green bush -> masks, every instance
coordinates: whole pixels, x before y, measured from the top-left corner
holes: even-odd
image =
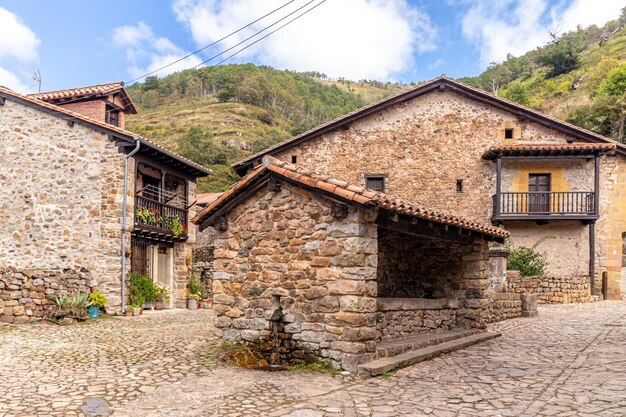
[[[522,276],[541,276],[545,275],[548,264],[547,259],[547,253],[538,251],[537,249],[540,244],[552,236],[545,236],[535,242],[531,247],[521,246],[514,246],[511,242],[507,242],[505,245],[510,252],[508,260],[507,269],[516,270],[520,272]]]
[[[51,310],[48,317],[54,321],[59,321],[65,318],[81,319],[87,317],[88,295],[86,294],[79,293],[73,296],[65,295],[56,296],[55,305]]]
[[[90,306],[101,308],[105,306],[108,300],[103,295],[100,291],[96,290],[89,294],[88,298],[88,302]]]
[[[146,274],[130,274],[129,285],[129,291],[132,304],[137,305],[142,305],[146,302],[152,302],[156,300],[158,295],[158,290],[150,277]]]
[[[189,280],[187,284],[187,288],[189,293],[189,298],[194,298],[198,300],[206,298],[207,294],[206,287],[201,281],[196,269],[190,266],[189,271]]]

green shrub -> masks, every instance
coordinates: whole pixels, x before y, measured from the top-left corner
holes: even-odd
[[[156,300],[158,295],[157,289],[151,278],[146,274],[131,274],[129,281],[129,291],[132,304],[137,305],[142,305],[146,302],[152,302]]]
[[[88,302],[90,306],[101,308],[105,306],[108,300],[103,295],[100,291],[96,290],[95,289],[88,297]]]
[[[65,295],[56,296],[55,305],[51,310],[48,317],[54,321],[59,321],[65,318],[81,319],[87,316],[88,295],[86,294],[79,293],[73,296]]]
[[[202,282],[196,269],[190,266],[189,271],[189,280],[187,284],[187,288],[189,293],[189,298],[194,298],[198,300],[206,298],[207,294],[206,287]]]
[[[518,270],[522,276],[541,276],[545,275],[548,264],[547,259],[547,253],[538,251],[537,249],[540,244],[552,236],[544,236],[535,242],[531,247],[521,246],[515,247],[511,242],[507,242],[505,245],[510,252],[508,260],[507,269]]]

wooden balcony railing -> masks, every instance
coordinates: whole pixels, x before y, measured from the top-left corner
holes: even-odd
[[[145,232],[144,234],[162,238],[165,237],[174,240],[183,240],[187,238],[187,230],[188,212],[187,210],[172,206],[141,196],[135,196],[135,220],[134,222],[136,230]]]
[[[503,192],[493,196],[494,208],[494,219],[545,219],[568,218],[580,219],[597,217],[596,209],[595,192],[579,191],[573,192]]]

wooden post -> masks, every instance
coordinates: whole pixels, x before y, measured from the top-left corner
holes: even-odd
[[[594,178],[594,190],[595,194],[594,203],[594,215],[599,217],[599,208],[600,186],[600,156],[596,153],[594,161],[594,169],[595,173]]]
[[[497,162],[496,183],[496,202],[494,216],[496,219],[500,217],[501,205],[501,175],[502,161],[500,156],[498,156],[496,162]]]
[[[590,294],[593,295],[595,294],[595,290],[594,286],[595,282],[595,222],[591,222],[589,225],[589,264],[590,286]]]

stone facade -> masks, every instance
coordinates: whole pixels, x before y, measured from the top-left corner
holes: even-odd
[[[227,227],[217,231],[215,242],[213,282],[213,297],[216,322],[226,340],[258,345],[269,352],[274,338],[281,340],[279,354],[301,361],[308,355],[328,359],[345,369],[354,370],[357,364],[375,358],[375,344],[383,338],[397,337],[412,332],[459,327],[483,328],[486,324],[488,250],[486,241],[474,239],[463,247],[449,244],[451,257],[440,259],[455,277],[443,293],[454,299],[445,301],[446,307],[440,306],[441,300],[416,299],[406,303],[407,309],[393,310],[394,303],[387,304],[392,308],[379,310],[379,273],[390,267],[386,257],[390,252],[382,246],[393,240],[376,225],[377,214],[350,207],[345,217],[332,215],[330,201],[293,186],[282,183],[279,191],[263,188],[227,212]],[[400,295],[399,284],[388,284]],[[416,276],[416,280],[428,281],[429,276]],[[400,322],[409,316],[413,316],[406,326]],[[402,281],[402,285],[410,285],[409,281]],[[418,292],[408,291],[414,297]],[[433,296],[441,293],[433,290]],[[443,254],[436,252],[434,258]],[[384,280],[390,282],[389,275]]]
[[[5,288],[0,288],[0,297],[6,302],[14,303],[18,290],[29,294],[16,299],[22,304],[19,300],[28,298],[41,301],[23,310],[32,311],[34,316],[42,311],[39,306],[53,302],[56,293],[98,289],[109,299],[109,307],[119,306],[121,302],[121,244],[124,156],[106,134],[79,123],[70,126],[64,119],[8,99],[0,107],[0,185],[4,197],[0,203],[0,271],[10,271],[2,275]],[[185,298],[186,271],[185,259],[192,251],[188,243],[177,243],[175,249],[176,295]],[[134,221],[134,194],[135,162],[132,157],[129,161],[128,201],[126,237],[129,245]],[[189,183],[189,200],[194,201],[195,184]],[[191,227],[189,234],[191,244],[195,236],[195,228]]]
[[[433,91],[352,122],[348,127],[333,130],[274,154],[279,159],[288,160],[295,156],[299,164],[356,184],[364,184],[367,174],[386,174],[385,187],[386,192],[482,222],[490,222],[492,212],[492,197],[495,193],[495,164],[482,158],[483,153],[494,145],[538,142],[565,143],[577,139],[553,128],[549,128],[527,119],[519,119],[513,114],[446,89],[442,91]],[[596,284],[599,288],[603,271],[608,273],[609,299],[619,298],[621,269],[621,237],[626,228],[626,163],[622,156],[603,156],[601,161],[600,218],[596,225]],[[514,244],[531,244],[553,230],[555,237],[545,245],[549,260],[548,271],[551,276],[565,276],[588,274],[589,241],[588,228],[576,220],[539,225],[529,222],[505,224]],[[566,191],[593,191],[593,161],[538,161],[503,164],[503,191],[521,191],[530,171],[548,172],[554,177],[556,189]],[[514,128],[514,140],[504,139],[503,128]],[[462,180],[462,192],[457,192],[457,183]]]
[[[450,330],[457,327],[457,311],[459,306],[457,300],[441,299],[395,298],[379,298],[378,303],[379,310],[377,324],[377,328],[380,333],[382,340],[396,339],[433,331]]]
[[[540,303],[552,304],[555,303],[565,303],[586,302],[590,301],[590,297],[588,276],[582,276],[556,277],[552,276],[538,277],[524,277],[517,271],[507,271],[508,293],[533,293],[537,295]]]
[[[491,293],[489,296],[489,307],[486,314],[487,316],[487,321],[491,323],[522,316],[522,301],[519,294],[511,293]]]

